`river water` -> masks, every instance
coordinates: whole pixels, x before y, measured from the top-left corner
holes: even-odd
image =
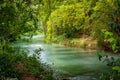
[[[30,41],[32,42],[18,42],[17,45],[21,46],[19,47],[27,48],[29,51],[29,55],[31,55],[35,52],[33,50],[40,48],[44,49],[42,50],[40,56],[41,60],[40,61],[47,64],[55,70],[55,74],[57,75],[58,74],[61,78],[65,77],[66,79],[67,77],[70,78],[71,76],[71,80],[99,80],[96,78],[98,73],[108,71],[109,69],[109,67],[104,63],[100,61],[99,60],[97,55],[94,50],[75,48],[68,47],[56,44],[48,44],[44,42],[44,37],[40,35],[36,35],[38,36],[33,36],[32,40]]]

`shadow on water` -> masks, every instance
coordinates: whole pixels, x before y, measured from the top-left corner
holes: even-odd
[[[108,71],[109,69],[109,67],[105,64],[99,61],[98,58],[97,53],[96,55],[95,50],[82,49],[78,48],[74,48],[66,47],[61,45],[55,44],[50,44],[44,43],[44,39],[43,36],[39,35],[35,36],[33,36],[32,42],[28,43],[22,42],[17,43],[17,45],[23,47],[24,49],[24,47],[28,48],[29,52],[29,55],[32,55],[33,54],[33,50],[40,48],[44,49],[43,50],[41,53],[40,57],[42,62],[45,63],[49,64],[55,71],[55,73],[60,75],[62,77],[70,77],[68,78],[72,77],[71,80],[99,80],[96,78],[98,73]]]

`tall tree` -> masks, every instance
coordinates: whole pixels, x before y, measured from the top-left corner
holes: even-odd
[[[31,0],[27,1],[28,0],[24,1],[26,0],[1,0],[0,3],[0,38],[1,42],[3,40],[9,41],[7,42],[12,41],[18,38],[19,38],[20,34],[22,34],[26,32],[31,31],[35,29],[36,29],[36,25],[37,19],[35,11],[36,5],[36,1]],[[30,26],[29,24],[30,22]]]
[[[59,6],[64,5],[74,4],[75,3],[80,2],[80,0],[41,0],[41,3],[39,5],[39,9],[38,7],[39,11],[39,17],[43,27],[44,33],[46,34],[47,29],[47,25],[46,24],[51,13],[59,7]]]

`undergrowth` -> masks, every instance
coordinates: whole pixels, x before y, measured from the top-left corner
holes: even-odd
[[[40,62],[38,58],[40,57],[38,57],[38,53],[36,54],[35,52],[34,55],[30,56],[28,56],[28,52],[26,51],[24,50],[26,49],[22,49],[18,47],[15,48],[14,46],[10,45],[6,44],[8,45],[4,45],[0,46],[0,80],[6,80],[12,78],[18,79],[19,80],[23,80],[23,76],[27,75],[28,76],[33,76],[35,78],[42,80],[55,80],[52,75],[53,75],[53,72],[51,68],[47,65]]]

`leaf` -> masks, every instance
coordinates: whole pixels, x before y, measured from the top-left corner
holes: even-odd
[[[117,71],[120,72],[120,67],[118,66],[113,67],[112,69]]]
[[[108,40],[111,44],[116,43],[116,39],[113,37],[109,38]]]

